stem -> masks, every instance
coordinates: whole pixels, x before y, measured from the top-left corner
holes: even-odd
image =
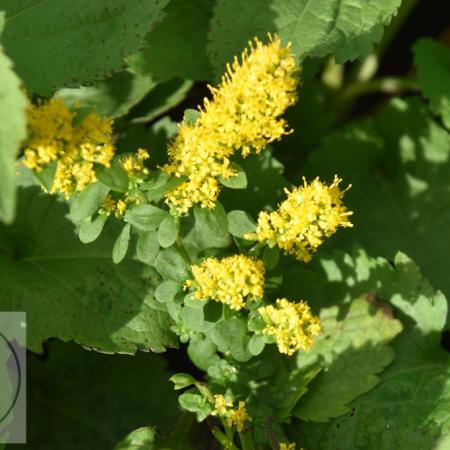
[[[239,450],[234,444],[219,428],[215,427],[211,430],[211,431],[214,436],[223,447],[224,449],[229,450]]]
[[[242,450],[255,450],[255,448],[251,431],[248,430],[241,433],[239,433],[240,443],[241,441]]]
[[[339,97],[339,101],[351,101],[361,96],[375,93],[379,93],[391,95],[398,95],[407,92],[415,92],[419,90],[419,88],[416,80],[404,78],[390,77],[384,77],[386,78],[377,79],[364,83],[352,83],[343,91]]]
[[[253,247],[252,246],[248,252],[249,254],[253,254],[258,255],[260,251],[266,244],[265,242],[258,242]]]

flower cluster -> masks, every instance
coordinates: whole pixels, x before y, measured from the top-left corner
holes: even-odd
[[[343,205],[342,200],[345,190],[341,191],[339,187],[340,179],[335,176],[333,183],[329,186],[325,185],[317,178],[308,184],[304,178],[304,185],[290,191],[286,189],[287,199],[281,203],[275,212],[260,212],[258,217],[256,233],[247,233],[246,238],[268,243],[270,247],[277,246],[288,254],[293,254],[299,261],[308,262],[325,239],[333,234],[339,226],[344,227],[351,227],[352,225],[348,218],[352,213]]]
[[[94,112],[90,113],[81,123],[74,125],[75,113],[70,111],[62,99],[52,99],[47,102],[30,106],[27,119],[29,138],[25,145],[23,162],[26,167],[39,173],[49,164],[55,161],[56,167],[51,192],[56,193],[63,193],[67,199],[75,192],[79,192],[96,180],[94,165],[99,164],[108,167],[114,154],[114,147],[112,141],[112,123],[109,119],[101,118]]]
[[[237,409],[233,409],[233,403],[225,398],[223,395],[214,395],[214,409],[211,415],[216,415],[226,419],[226,423],[229,428],[234,427],[238,432],[242,432],[245,430],[245,426],[246,422],[251,422],[251,418],[248,413],[244,401],[239,401]]]
[[[322,332],[322,327],[319,318],[313,315],[308,305],[304,302],[294,303],[283,298],[276,300],[276,307],[271,305],[260,307],[258,311],[266,324],[266,326],[262,331],[262,333],[275,338],[280,353],[291,355],[300,350],[308,351],[314,341],[314,337],[318,335]]]
[[[280,443],[279,446],[279,450],[296,450],[296,444],[294,443]]]
[[[296,101],[296,89],[298,82],[298,68],[289,47],[282,47],[280,39],[270,37],[269,44],[264,44],[256,38],[243,53],[241,62],[236,58],[231,66],[227,66],[227,71],[218,88],[210,87],[212,100],[205,99],[198,118],[194,124],[183,122],[179,127],[177,136],[169,148],[169,163],[162,170],[178,177],[186,176],[187,180],[166,195],[166,202],[177,210],[179,214],[184,214],[195,204],[199,204],[203,207],[213,208],[220,190],[219,178],[228,179],[237,174],[231,165],[229,157],[238,150],[245,156],[253,149],[258,153],[269,143],[288,133],[285,121],[280,117],[288,107]]]
[[[238,310],[243,308],[247,299],[253,300],[262,298],[263,294],[264,280],[264,265],[262,261],[243,255],[235,255],[221,259],[211,257],[206,259],[199,265],[193,265],[191,268],[194,278],[186,282],[186,286],[194,289],[194,297],[200,300],[209,298],[228,305],[231,309]]]

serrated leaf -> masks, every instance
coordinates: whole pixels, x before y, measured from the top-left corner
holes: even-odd
[[[208,80],[212,76],[208,58],[206,52],[207,33],[212,12],[213,3],[209,0],[192,0],[188,3],[184,0],[172,0],[165,11],[167,15],[161,25],[147,37],[148,47],[141,52],[129,58],[130,65],[136,70],[141,73],[150,75],[161,81],[168,80],[174,77],[178,77],[190,80]]]
[[[136,248],[137,257],[143,262],[150,265],[153,265],[160,248],[158,243],[157,234],[156,230],[151,230],[140,233],[137,243]]]
[[[320,448],[327,450],[338,448],[393,448],[404,450],[413,448],[422,449],[432,448],[440,435],[447,433],[450,427],[449,414],[450,384],[448,356],[441,348],[441,332],[445,324],[447,311],[447,301],[441,293],[435,291],[423,277],[415,264],[403,254],[399,254],[392,265],[382,259],[373,259],[360,251],[353,256],[336,254],[327,264],[323,264],[324,281],[314,280],[319,295],[335,296],[334,301],[350,290],[354,294],[370,291],[374,305],[379,304],[379,297],[388,302],[395,308],[394,312],[403,322],[405,329],[392,343],[396,356],[391,365],[381,374],[379,386],[350,403],[351,412],[325,425],[308,423],[296,428],[305,438],[304,445],[313,448],[320,442]],[[307,428],[308,434],[303,434]]]
[[[99,210],[109,192],[109,188],[101,183],[96,182],[91,184],[75,197],[70,206],[70,217],[75,222],[79,222],[82,220],[91,216]]]
[[[430,39],[421,39],[413,46],[414,54],[414,60],[418,70],[418,76],[419,82],[425,96],[430,100],[432,109],[436,114],[441,115],[443,122],[450,129],[450,49]]]
[[[154,1],[150,0],[113,0],[106,2],[93,2],[89,0],[80,0],[75,3],[68,0],[52,0],[43,2],[35,0],[0,0],[0,10],[5,11],[5,24],[2,36],[2,41],[7,53],[15,63],[18,73],[31,91],[47,96],[53,91],[61,87],[78,86],[87,81],[102,79],[113,71],[117,71],[123,67],[123,58],[140,48],[145,35],[154,24],[163,18],[162,10],[169,0]]]
[[[7,223],[11,223],[14,219],[16,206],[16,170],[15,163],[21,142],[26,136],[26,116],[25,111],[28,102],[25,95],[20,87],[20,81],[12,69],[12,64],[8,57],[4,54],[0,45],[0,181],[0,220]]]
[[[209,50],[214,67],[219,74],[226,63],[233,61],[233,57],[240,54],[249,40],[256,36],[266,40],[268,31],[277,33],[285,43],[291,42],[293,51],[299,59],[303,59],[306,55],[319,56],[334,54],[338,62],[343,62],[364,56],[370,52],[373,44],[381,38],[384,26],[388,24],[400,5],[402,0],[251,0],[244,2],[237,0],[218,0],[211,23]]]
[[[112,260],[115,264],[119,264],[125,257],[128,250],[130,238],[130,232],[131,228],[130,224],[125,224],[120,233],[113,246],[112,253]]]
[[[147,231],[156,230],[162,221],[169,215],[168,212],[149,204],[140,204],[129,208],[128,208],[125,214],[125,217],[128,222],[139,230],[143,231]]]
[[[320,422],[326,422],[331,418],[340,416],[349,410],[348,404],[360,395],[374,388],[379,382],[378,374],[394,359],[394,351],[385,344],[393,339],[402,329],[401,323],[392,317],[392,313],[381,306],[377,307],[366,298],[361,298],[353,301],[349,306],[346,315],[343,319],[338,319],[341,310],[338,306],[321,310],[320,317],[324,330],[324,334],[317,338],[313,347],[306,353],[298,353],[297,363],[301,368],[310,366],[320,360],[320,364],[324,369],[308,387],[308,391],[295,408],[292,414],[304,420]]]
[[[79,226],[78,235],[81,242],[86,243],[90,243],[96,240],[100,235],[103,229],[105,224],[108,217],[103,214],[99,214],[93,221],[91,217],[83,219]]]
[[[190,277],[190,271],[184,259],[178,250],[173,247],[161,250],[158,255],[155,262],[155,266],[158,271],[162,276],[171,280],[183,283]]]
[[[117,118],[126,115],[130,110],[134,106],[144,98],[152,89],[156,87],[156,82],[149,76],[143,76],[127,70],[115,74],[110,78],[104,81],[100,81],[89,87],[69,88],[60,89],[55,93],[55,97],[62,98],[71,109],[76,108],[88,108],[94,110],[101,116],[112,118]]]
[[[158,241],[161,247],[165,248],[169,247],[175,243],[177,239],[180,227],[179,219],[171,215],[169,215],[163,220],[159,226],[157,236]]]
[[[353,229],[341,230],[332,241],[333,245],[349,251],[357,244],[364,247],[369,253],[392,259],[398,251],[402,251],[414,259],[436,288],[442,289],[446,295],[450,295],[450,280],[447,269],[450,262],[450,241],[449,237],[450,223],[450,199],[444,194],[450,187],[450,135],[447,130],[435,122],[419,98],[410,97],[406,99],[393,99],[382,113],[373,120],[355,124],[327,137],[322,146],[311,153],[307,167],[303,167],[302,174],[310,178],[317,176],[330,181],[336,172],[344,180],[342,186],[352,183],[352,187],[345,195],[344,202],[349,209],[355,212],[351,219],[354,225]]]
[[[127,257],[118,267],[111,262],[111,249],[119,232],[113,223],[107,225],[99,239],[90,244],[82,244],[76,235],[73,224],[65,217],[69,208],[54,196],[40,193],[39,187],[20,188],[20,202],[16,220],[11,227],[0,226],[0,258],[4,276],[0,298],[0,309],[4,311],[27,311],[28,347],[34,351],[40,351],[42,342],[50,337],[57,337],[64,341],[73,340],[85,346],[107,352],[134,353],[138,348],[163,352],[166,346],[176,345],[167,314],[153,309],[150,301],[159,277],[154,269]]]
[[[256,230],[256,225],[254,221],[250,215],[244,211],[239,210],[235,210],[228,213],[228,229],[231,234],[237,237],[244,238],[245,234],[253,232]]]

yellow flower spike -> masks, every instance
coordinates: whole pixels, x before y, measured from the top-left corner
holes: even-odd
[[[290,191],[286,189],[287,199],[281,203],[276,211],[270,213],[261,211],[258,217],[256,232],[247,234],[246,238],[268,243],[270,247],[277,246],[287,254],[292,254],[297,259],[304,262],[310,261],[317,248],[340,227],[352,227],[349,217],[352,213],[343,205],[342,198],[346,190],[342,191],[339,187],[340,180],[336,175],[333,182],[330,186],[325,185],[317,178],[309,184],[303,178],[304,184]]]
[[[121,164],[124,170],[128,173],[129,177],[139,181],[140,180],[142,181],[145,177],[145,176],[149,174],[149,170],[145,166],[143,162],[149,158],[149,154],[147,150],[141,148],[134,154],[125,156],[121,158]]]
[[[279,37],[269,36],[269,42],[264,44],[256,38],[243,53],[240,61],[236,57],[232,65],[228,65],[226,73],[217,88],[211,87],[212,100],[205,99],[204,104],[200,109],[200,115],[194,124],[184,122],[179,125],[178,133],[169,149],[169,163],[162,170],[177,177],[186,176],[187,180],[166,195],[166,202],[177,210],[179,214],[185,214],[195,203],[205,208],[213,208],[220,190],[219,177],[226,179],[233,177],[236,173],[231,166],[229,158],[239,149],[244,157],[253,149],[257,154],[269,143],[274,141],[289,133],[286,122],[280,117],[288,107],[295,103],[299,70],[289,47],[282,47]]]
[[[27,112],[27,121],[29,138],[25,145],[23,164],[30,169],[40,173],[51,162],[57,162],[51,193],[63,193],[66,198],[70,198],[73,193],[82,191],[89,184],[96,181],[94,167],[95,163],[109,167],[111,159],[114,155],[114,147],[112,141],[112,123],[109,119],[101,118],[94,112],[90,114],[79,124],[74,126],[73,121],[76,114],[69,110],[63,99],[52,99],[46,102],[30,106]]]
[[[245,424],[252,421],[252,419],[248,413],[244,401],[239,401],[239,405],[237,409],[229,411],[227,415],[227,419],[226,421],[228,427],[235,427],[237,431],[241,433],[245,430]]]
[[[207,258],[199,265],[194,265],[191,267],[194,278],[186,282],[186,287],[194,289],[194,297],[199,300],[210,299],[226,304],[232,309],[239,310],[245,307],[246,299],[254,300],[263,297],[264,275],[264,265],[262,261],[243,255],[234,255],[223,259],[211,258]]]
[[[294,303],[284,298],[276,300],[276,306],[270,305],[258,308],[258,311],[266,324],[266,326],[262,331],[262,333],[275,338],[280,353],[286,354],[290,356],[299,350],[307,351],[312,345],[314,341],[314,337],[318,335],[322,332],[322,326],[318,317],[313,315],[308,305],[304,302]]]

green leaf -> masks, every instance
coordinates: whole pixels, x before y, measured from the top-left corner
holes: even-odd
[[[104,214],[100,214],[93,221],[92,216],[82,220],[79,227],[78,234],[80,241],[84,243],[90,243],[96,240],[100,235],[103,229],[105,224],[108,217]]]
[[[230,353],[232,357],[238,361],[246,361],[250,359],[252,355],[248,350],[248,344],[249,338],[247,335],[247,329],[245,321],[240,318],[232,318],[220,322],[215,326],[212,332],[212,337],[213,341],[217,346],[218,350],[224,353]]]
[[[246,159],[239,159],[239,164],[245,172],[248,178],[248,188],[243,190],[238,190],[224,189],[221,193],[220,198],[221,202],[227,210],[243,210],[255,217],[258,215],[259,211],[268,208],[272,208],[284,197],[283,189],[289,185],[282,175],[284,168],[282,164],[272,156],[270,149],[266,149],[258,155],[251,154]]]
[[[149,76],[143,76],[127,70],[115,74],[107,80],[97,82],[92,86],[87,87],[83,86],[78,88],[64,88],[56,92],[55,96],[64,99],[69,108],[87,108],[95,110],[99,115],[114,118],[120,117],[125,115],[129,112],[131,108],[139,102],[156,86],[156,82]]]
[[[140,260],[146,264],[153,265],[160,248],[158,243],[157,234],[156,230],[151,230],[140,233],[137,243],[136,250],[137,256]]]
[[[140,188],[146,192],[147,199],[150,201],[156,201],[160,199],[167,192],[173,189],[184,182],[185,178],[183,177],[172,177],[162,172],[158,172],[155,177],[143,183]]]
[[[183,121],[190,125],[194,125],[201,115],[200,111],[196,109],[185,109],[184,112],[183,117]]]
[[[80,193],[76,196],[70,207],[70,217],[75,222],[79,222],[91,216],[99,210],[108,194],[110,189],[101,183],[96,182],[89,185]]]
[[[223,207],[218,201],[213,209],[202,208],[197,206],[194,208],[195,228],[197,239],[200,244],[203,248],[217,248],[228,247],[230,243],[230,237],[228,233],[228,221],[225,209]]]
[[[373,389],[380,381],[378,376],[394,357],[394,351],[385,344],[392,340],[402,329],[401,323],[392,317],[392,312],[382,304],[377,304],[369,297],[354,300],[349,306],[346,315],[342,320],[337,317],[342,313],[338,305],[321,311],[320,316],[324,331],[323,335],[317,338],[313,347],[306,353],[298,353],[297,362],[300,368],[309,367],[319,361],[324,370],[314,380],[308,388],[308,392],[303,397],[292,413],[301,419],[319,422],[325,422],[331,418],[340,416],[349,410],[349,403],[360,395]]]
[[[416,448],[425,449],[432,448],[440,436],[448,433],[449,426],[450,370],[447,353],[441,349],[441,333],[446,321],[447,301],[441,293],[435,291],[423,277],[415,264],[403,254],[399,254],[392,265],[381,259],[373,260],[360,251],[352,258],[347,255],[342,258],[334,258],[334,268],[330,264],[326,270],[328,280],[322,286],[322,295],[330,291],[338,292],[347,286],[354,291],[376,292],[372,299],[378,303],[376,296],[388,300],[394,307],[406,328],[393,343],[396,354],[394,361],[382,374],[377,387],[349,404],[352,411],[328,424],[302,424],[298,432],[305,437],[304,447],[315,448],[318,444],[324,450],[340,448],[394,448],[401,450]]]
[[[174,389],[176,390],[185,389],[183,388],[187,387],[196,383],[196,380],[190,375],[186,373],[179,373],[170,377],[170,381],[175,384]]]
[[[160,278],[154,269],[128,257],[119,265],[114,265],[111,260],[111,250],[118,233],[113,221],[106,226],[99,239],[90,244],[82,244],[76,235],[73,224],[67,219],[68,207],[54,196],[41,193],[38,187],[28,187],[19,189],[20,197],[17,219],[11,227],[0,226],[0,263],[4,275],[0,300],[0,311],[27,311],[27,340],[29,348],[34,351],[41,351],[41,343],[52,336],[66,341],[73,340],[85,346],[107,352],[134,353],[137,349],[163,351],[165,347],[175,345],[175,338],[169,329],[170,323],[168,314],[152,309],[153,292]]]
[[[188,2],[184,0],[172,0],[165,11],[167,16],[160,26],[147,37],[148,48],[129,58],[129,64],[137,71],[143,74],[149,74],[156,79],[162,81],[177,77],[190,80],[209,80],[212,76],[209,61],[206,52],[207,33],[214,3],[209,0],[192,0]]]
[[[25,111],[27,104],[27,99],[20,86],[20,80],[13,71],[11,62],[4,54],[0,46],[0,181],[0,220],[7,223],[11,223],[14,219],[16,206],[16,170],[15,163],[21,141],[26,138],[26,118]]]
[[[266,270],[270,270],[274,269],[277,265],[279,261],[280,255],[279,249],[275,247],[271,248],[267,246],[264,250],[263,255],[263,259]]]
[[[178,250],[173,247],[168,248],[160,251],[156,259],[155,266],[158,272],[164,277],[177,282],[184,283],[190,276],[190,271],[185,261]]]
[[[114,447],[114,450],[153,450],[156,448],[154,446],[156,438],[156,430],[152,427],[142,427],[135,430],[130,433],[121,441]]]
[[[228,213],[228,229],[231,234],[237,237],[244,238],[245,234],[253,232],[256,230],[256,225],[254,221],[251,216],[244,211],[239,210],[235,210]]]
[[[129,178],[127,173],[124,168],[123,168],[119,158],[115,158],[112,163],[110,167],[106,168],[103,166],[96,166],[96,176],[99,181],[103,184],[109,188],[114,191],[121,192],[127,192],[129,185]]]
[[[29,353],[27,360],[27,387],[33,394],[28,396],[27,405],[29,416],[27,420],[27,447],[43,450],[61,449],[72,450],[89,449],[110,450],[132,430],[149,423],[158,430],[158,435],[171,433],[180,414],[173,386],[169,381],[170,374],[165,359],[157,355],[139,352],[133,357],[126,355],[107,355],[86,350],[72,343],[68,344],[53,339],[46,345],[47,351],[45,357]],[[121,442],[123,446],[127,442],[131,445],[131,435],[134,444],[140,434],[134,432]],[[119,446],[120,450],[136,448]]]
[[[246,174],[244,170],[240,166],[236,164],[231,164],[236,171],[236,175],[230,178],[226,179],[222,177],[219,177],[219,180],[222,185],[232,189],[243,189],[247,188],[248,183]]]
[[[130,239],[130,232],[131,228],[130,224],[125,224],[120,233],[114,244],[112,252],[112,261],[116,264],[120,263],[125,257],[128,250],[129,243]]]
[[[140,204],[135,206],[128,209],[125,214],[125,218],[128,222],[139,230],[143,231],[147,231],[156,230],[162,221],[169,215],[168,212],[149,204]]]
[[[159,226],[157,236],[158,241],[161,247],[165,248],[169,247],[175,243],[177,239],[180,227],[179,219],[171,215],[169,215],[163,220]]]
[[[165,303],[173,300],[176,294],[182,291],[183,285],[175,281],[167,280],[158,285],[155,291],[154,297],[160,302]]]
[[[238,0],[218,0],[211,24],[209,51],[215,69],[220,73],[225,63],[233,61],[233,57],[240,54],[251,38],[258,36],[266,41],[268,31],[277,33],[285,43],[291,42],[294,54],[301,60],[307,55],[318,56],[335,55],[338,62],[343,62],[367,55],[371,51],[373,43],[379,41],[382,35],[384,26],[388,24],[400,5],[402,0],[249,0],[244,3]]]
[[[216,363],[219,358],[216,354],[217,347],[212,341],[208,332],[208,336],[199,333],[198,335],[190,339],[189,344],[187,351],[190,359],[199,369],[206,371],[210,365]]]
[[[418,70],[418,78],[424,94],[430,101],[433,111],[437,114],[441,116],[445,125],[450,129],[450,49],[430,39],[425,38],[420,40],[413,46],[415,63]]]
[[[204,397],[198,393],[197,389],[193,389],[190,391],[182,394],[179,398],[179,402],[182,408],[188,411],[196,413],[198,421],[200,422],[210,415],[212,411],[212,407],[209,401]]]
[[[252,356],[257,356],[264,350],[265,344],[265,340],[264,336],[260,335],[253,335],[250,339],[248,345],[248,349]]]
[[[159,116],[161,116],[179,104],[185,99],[193,84],[193,82],[189,80],[184,80],[175,78],[160,84],[154,89],[146,97],[137,107],[133,109],[133,117],[131,120],[132,123],[144,123],[153,121]]]
[[[395,98],[374,121],[357,123],[325,139],[322,146],[311,153],[308,166],[301,171],[310,179],[318,175],[325,180],[331,180],[336,172],[344,180],[343,187],[351,183],[353,187],[345,194],[344,202],[355,214],[351,217],[354,228],[339,231],[331,242],[349,252],[356,245],[363,246],[369,253],[392,259],[399,250],[407,254],[415,260],[434,286],[443,290],[446,295],[450,295],[450,280],[447,269],[450,262],[450,241],[447,237],[450,223],[450,198],[443,194],[450,188],[450,133],[433,120],[427,109],[417,97],[404,100]]]
[[[2,40],[6,52],[15,63],[18,73],[31,91],[46,95],[63,86],[78,86],[84,82],[103,78],[112,72],[120,70],[123,66],[123,58],[139,49],[149,28],[162,19],[163,15],[162,11],[168,0],[155,1],[151,0],[113,0],[106,3],[81,0],[75,3],[68,0],[53,0],[47,1],[25,0],[18,2],[14,0],[0,0],[0,10],[5,10],[5,23]]]

